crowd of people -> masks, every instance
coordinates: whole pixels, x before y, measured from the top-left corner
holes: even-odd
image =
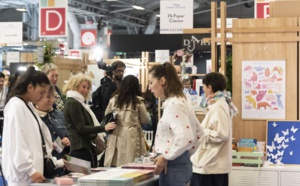
[[[126,65],[121,61],[115,61],[101,82],[100,86],[92,95],[92,107],[86,103],[90,99],[92,87],[92,79],[87,75],[79,73],[69,78],[62,91],[56,86],[59,75],[59,68],[52,63],[46,64],[38,71],[32,66],[25,71],[16,73],[9,85],[4,85],[5,75],[0,72],[0,112],[4,118],[3,125],[2,160],[3,173],[9,186],[20,186],[43,182],[47,178],[44,174],[44,161],[45,155],[52,160],[56,169],[54,175],[61,176],[69,173],[64,167],[64,158],[68,155],[90,162],[92,167],[104,166],[109,167],[118,167],[125,164],[134,162],[136,158],[149,155],[149,151],[156,155],[152,157],[156,166],[154,173],[159,175],[159,186],[183,186],[187,185],[196,186],[228,186],[228,174],[231,169],[231,124],[232,116],[238,112],[231,100],[230,94],[226,92],[226,79],[222,74],[213,72],[203,76],[203,90],[205,94],[201,106],[207,110],[204,120],[200,123],[188,98],[187,94],[193,95],[198,93],[191,89],[191,81],[187,79],[181,80],[175,67],[169,63],[154,65],[149,71],[149,83],[145,92],[141,92],[139,79],[132,75],[124,76]],[[101,157],[97,156],[92,142],[97,136],[106,142],[106,148]],[[153,142],[149,148],[144,137],[143,130],[153,130],[154,136]],[[104,117],[110,113],[116,114],[116,120],[105,125],[100,124]],[[158,99],[163,100],[161,119],[157,117],[159,111],[157,109]]]

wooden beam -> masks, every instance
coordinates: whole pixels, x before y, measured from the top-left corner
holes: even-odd
[[[224,75],[226,75],[226,31],[225,33],[226,25],[226,3],[225,1],[221,1],[221,70],[220,72]]]
[[[271,33],[282,32],[298,32],[300,31],[300,27],[297,27],[290,26],[286,27],[263,27],[247,28],[237,28],[227,29],[228,32],[237,33],[254,33],[252,32],[259,33],[266,33],[273,32]]]
[[[294,36],[287,36],[285,37],[267,37],[255,38],[251,37],[243,38],[236,38],[232,39],[232,42],[235,43],[251,43],[268,42],[295,42],[300,41],[300,37]]]
[[[212,67],[212,71],[215,72],[217,71],[217,46],[215,41],[216,35],[216,30],[217,10],[217,3],[215,2],[211,2],[211,55]]]
[[[183,33],[186,34],[200,34],[209,33],[210,35],[211,31],[211,28],[196,28],[194,29],[183,29]]]

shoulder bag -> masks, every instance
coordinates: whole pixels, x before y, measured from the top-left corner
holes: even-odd
[[[44,160],[44,170],[43,175],[47,178],[54,178],[55,174],[55,166],[51,158],[47,157],[47,154],[45,142],[43,137],[40,125],[38,120],[36,116],[28,105],[25,100],[23,100],[20,96],[16,96],[23,101],[29,110],[30,110],[37,122],[39,129],[42,141],[42,145]]]

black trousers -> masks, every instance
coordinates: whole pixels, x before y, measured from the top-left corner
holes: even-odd
[[[84,160],[91,162],[91,167],[93,168],[97,167],[97,157],[94,151],[91,149],[82,148],[82,149],[72,151],[70,154],[70,156]]]
[[[190,186],[228,186],[228,174],[211,174],[207,175],[203,174],[199,174],[193,173],[192,180],[191,178]]]

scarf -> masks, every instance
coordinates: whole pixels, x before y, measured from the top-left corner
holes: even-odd
[[[85,99],[84,98],[79,92],[71,90],[67,91],[67,95],[66,93],[67,98],[70,97],[75,99],[79,102],[81,103],[81,104],[89,114],[91,117],[93,121],[94,126],[100,126],[100,124],[95,115],[88,105],[84,103]],[[104,133],[98,133],[98,137],[99,136],[101,140],[105,141],[104,138],[104,134],[106,133],[102,132]]]
[[[200,106],[203,108],[207,108],[208,105],[211,105],[218,101],[219,99],[224,97],[229,107],[231,116],[234,116],[238,114],[238,110],[236,106],[235,106],[231,100],[231,93],[226,91],[218,91],[211,95],[210,95],[206,98],[205,94],[203,94],[203,97],[201,101]]]

